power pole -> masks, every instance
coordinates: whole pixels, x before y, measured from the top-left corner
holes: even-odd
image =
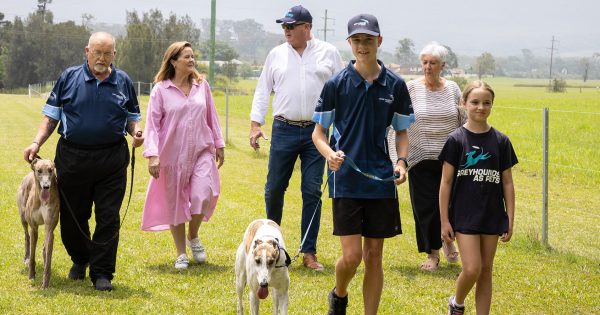
[[[327,41],[327,32],[334,32],[334,30],[331,30],[327,28],[327,26],[328,20],[332,20],[334,21],[336,20],[332,18],[328,18],[327,11],[326,9],[325,12],[325,16],[320,18],[324,20],[324,28],[320,29],[317,30],[319,31],[323,31],[324,37],[324,41]]]
[[[215,44],[216,22],[216,0],[211,0],[211,35],[210,39],[209,62],[209,83],[212,89],[214,88],[215,80],[214,82],[215,52]]]
[[[554,36],[552,36],[551,46],[550,51],[550,60],[549,79],[549,83],[551,87],[552,85],[552,74],[553,58],[553,54],[555,50],[554,46],[555,40]]]
[[[46,6],[47,4],[52,3],[52,0],[38,0],[38,11],[41,12],[43,21],[45,22],[45,16]]]

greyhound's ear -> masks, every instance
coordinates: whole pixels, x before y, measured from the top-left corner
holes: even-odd
[[[37,158],[35,158],[31,161],[30,166],[32,170],[36,170],[34,168],[35,164],[40,160]]]

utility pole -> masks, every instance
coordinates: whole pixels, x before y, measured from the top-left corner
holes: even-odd
[[[212,88],[214,88],[215,80],[214,82],[215,52],[215,44],[216,22],[216,0],[211,0],[211,36],[210,40],[209,61],[209,83]]]
[[[41,12],[43,21],[45,22],[45,18],[46,4],[48,4],[52,2],[52,0],[38,0],[38,11]]]
[[[553,58],[553,54],[555,50],[554,46],[555,40],[554,36],[552,36],[551,46],[550,51],[550,60],[549,79],[549,85],[552,86],[552,74]]]
[[[323,31],[324,36],[324,40],[326,43],[327,39],[327,32],[334,32],[334,30],[328,29],[327,26],[328,20],[332,20],[334,21],[336,20],[332,18],[328,18],[327,10],[325,10],[325,16],[320,18],[324,20],[324,28],[320,29],[317,30],[319,31]]]

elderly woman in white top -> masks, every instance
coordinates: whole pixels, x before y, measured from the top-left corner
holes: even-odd
[[[435,271],[439,265],[439,251],[441,247],[448,263],[456,263],[458,259],[458,252],[452,243],[442,245],[439,206],[439,192],[442,169],[442,163],[438,160],[438,156],[449,134],[464,122],[464,116],[459,108],[461,93],[458,85],[454,82],[441,77],[448,51],[443,45],[433,42],[425,46],[419,56],[424,76],[407,83],[417,123],[412,124],[408,131],[409,139],[409,153],[406,161],[409,169],[409,188],[414,217],[417,243],[419,252],[424,252],[428,254],[426,261],[421,264],[421,269],[427,271]]]

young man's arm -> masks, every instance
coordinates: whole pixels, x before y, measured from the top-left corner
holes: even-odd
[[[330,169],[335,172],[339,169],[344,161],[345,156],[343,151],[333,151],[329,145],[326,134],[326,130],[321,124],[316,124],[312,135],[312,139],[316,147],[322,156],[326,158]]]
[[[508,242],[511,238],[514,224],[515,202],[515,193],[513,181],[511,167],[502,172],[502,184],[503,188],[504,200],[509,221],[508,231],[502,234],[501,239],[504,242]]]
[[[454,241],[455,236],[453,230],[453,228],[449,222],[448,211],[454,176],[455,168],[454,166],[446,161],[444,161],[443,164],[441,181],[439,195],[439,203],[441,226],[441,232],[443,240],[448,243]]]

